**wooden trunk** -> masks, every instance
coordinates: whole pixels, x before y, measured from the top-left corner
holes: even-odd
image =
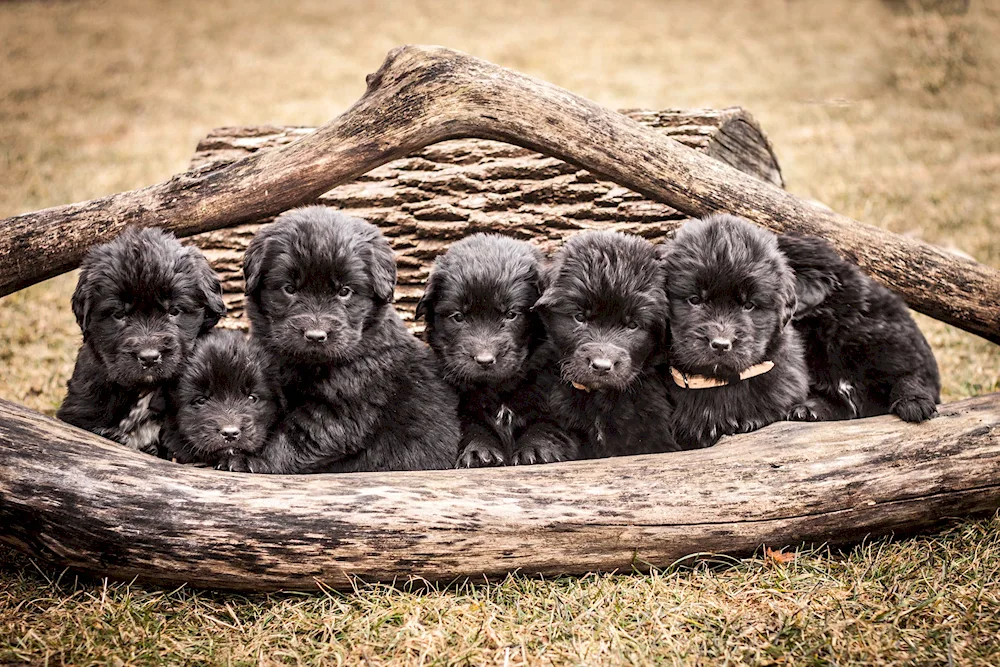
[[[416,472],[307,475],[250,475],[181,466],[138,453],[0,400],[0,541],[59,566],[126,580],[135,578],[165,584],[249,590],[350,588],[353,575],[368,581],[404,581],[413,576],[437,582],[503,577],[509,572],[552,575],[662,567],[697,553],[749,554],[763,544],[776,548],[804,543],[840,545],[886,534],[902,534],[935,526],[951,517],[994,512],[1000,505],[1000,393],[943,406],[939,417],[922,425],[908,424],[890,416],[845,422],[776,424],[755,433],[725,438],[712,448],[687,452],[518,467]]]
[[[549,253],[568,235],[580,230],[610,227],[639,234],[654,241],[666,236],[689,216],[565,162],[517,146],[490,140],[467,139],[443,142],[377,168],[354,181],[334,188],[317,200],[377,224],[390,239],[397,254],[399,277],[396,293],[398,309],[409,323],[434,259],[453,242],[476,232],[499,232],[534,242]],[[768,140],[750,114],[738,107],[720,110],[623,111],[626,115],[658,132],[776,186],[783,186],[781,172]],[[204,250],[222,279],[229,314],[222,326],[244,327],[243,306],[242,253],[258,227],[273,217],[262,221],[195,235],[188,240]],[[220,128],[201,141],[191,164],[192,171],[215,168],[260,150],[284,146],[313,131],[313,127],[262,127]]]

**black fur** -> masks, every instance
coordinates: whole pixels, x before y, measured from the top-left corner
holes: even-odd
[[[267,350],[279,372],[279,384],[288,412],[263,450],[253,457],[236,456],[223,463],[223,468],[256,472],[291,473],[429,469],[453,467],[458,451],[457,396],[440,377],[433,352],[409,333],[391,304],[396,277],[395,259],[390,245],[374,225],[317,205],[289,211],[258,232],[245,254],[246,304],[253,338]]]
[[[68,387],[68,394],[57,414],[61,420],[149,453],[157,451],[159,427],[162,417],[155,394],[176,379],[197,337],[211,329],[225,312],[218,278],[197,248],[182,246],[171,233],[152,229],[128,229],[113,241],[90,249],[82,263],[78,283],[72,298],[72,308],[84,337]]]
[[[809,406],[795,414],[795,418],[813,420],[846,419],[892,413],[907,421],[918,422],[934,417],[940,397],[940,380],[937,364],[930,347],[911,316],[902,298],[865,275],[855,264],[843,259],[829,243],[819,237],[786,235],[779,238],[779,245],[797,275],[798,306],[792,320],[805,341],[811,380]]]
[[[273,372],[263,351],[238,331],[216,330],[199,339],[176,384],[169,393],[168,409],[163,429],[163,445],[167,457],[182,463],[196,462],[213,464],[238,452],[252,455],[261,450],[279,415],[278,399],[271,385]]]
[[[548,416],[548,390],[558,378],[552,370],[552,359],[536,353],[545,335],[539,316],[531,310],[539,296],[540,251],[527,243],[496,235],[477,234],[458,242],[437,260],[415,314],[427,321],[427,339],[440,358],[445,379],[459,391],[462,435],[458,465],[466,467],[554,462],[575,455],[575,447]]]
[[[670,429],[671,408],[661,378],[652,365],[665,340],[666,306],[662,266],[654,246],[640,237],[615,232],[585,232],[570,238],[544,273],[545,290],[535,307],[542,315],[554,355],[558,362],[562,381],[554,384],[549,405],[558,423],[581,443],[581,457],[588,458],[678,450]]]
[[[788,326],[796,306],[795,277],[778,249],[775,235],[743,219],[719,214],[686,223],[661,250],[665,260],[667,290],[669,295],[670,365],[685,373],[729,380],[730,384],[716,388],[688,389],[678,386],[670,376],[665,378],[675,405],[674,432],[677,440],[684,448],[711,447],[722,435],[752,431],[784,418],[807,400],[808,380],[802,344],[794,328]],[[768,360],[776,364],[770,372],[740,381],[739,372]]]

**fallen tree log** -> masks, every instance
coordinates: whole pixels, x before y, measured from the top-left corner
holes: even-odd
[[[467,139],[443,142],[377,168],[353,182],[342,184],[323,194],[317,201],[374,222],[387,235],[396,253],[398,270],[396,304],[405,319],[411,322],[417,300],[422,295],[431,264],[453,242],[475,232],[498,232],[533,241],[549,253],[567,236],[579,230],[610,227],[636,233],[657,242],[690,216],[561,161],[517,146],[489,140]],[[754,119],[747,112],[737,109],[678,111],[623,111],[627,116],[661,134],[779,187],[783,185],[780,168],[769,143]],[[257,229],[268,219],[196,235],[188,240],[205,251],[222,281],[228,312],[222,326],[244,327],[242,255]],[[193,171],[220,167],[256,152],[287,146],[316,128],[263,126],[216,129],[200,142],[190,165]]]
[[[243,590],[349,588],[354,576],[370,581],[391,581],[417,577],[440,582],[501,576],[511,571],[551,575],[665,566],[690,554],[706,552],[745,555],[764,544],[774,547],[816,543],[842,545],[885,534],[902,534],[940,524],[948,518],[995,511],[1000,505],[1000,393],[942,406],[939,418],[916,426],[891,417],[814,424],[778,423],[754,433],[726,438],[713,448],[680,453],[498,469],[293,476],[243,475],[182,466],[145,456],[10,403],[0,401],[0,540],[49,563],[120,579]]]
[[[354,179],[376,167],[443,140],[472,137],[510,142],[573,163],[692,216],[724,209],[777,231],[797,231],[825,237],[880,281],[903,295],[913,309],[1000,343],[1000,312],[995,303],[1000,290],[1000,271],[954,255],[936,247],[848,219],[820,205],[806,201],[655,133],[630,119],[551,85],[452,50],[435,47],[402,47],[391,52],[379,70],[369,77],[365,95],[341,116],[285,148],[258,153],[221,168],[187,173],[143,189],[0,220],[0,296],[75,267],[88,246],[111,239],[128,225],[160,225],[184,236],[261,219],[313,199],[337,185]]]

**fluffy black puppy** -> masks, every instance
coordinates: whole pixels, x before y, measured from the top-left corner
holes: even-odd
[[[219,280],[198,248],[182,246],[173,235],[158,229],[128,229],[113,241],[90,249],[83,261],[78,282],[72,298],[72,308],[84,337],[68,387],[68,394],[57,414],[60,419],[138,450],[153,453],[157,452],[162,413],[155,405],[161,401],[157,392],[176,378],[197,337],[211,329],[225,312]]]
[[[793,320],[805,343],[810,377],[810,399],[806,408],[795,413],[793,417],[806,420],[848,419],[892,413],[907,421],[918,422],[934,417],[940,397],[940,380],[937,364],[930,347],[911,316],[902,298],[865,275],[856,265],[843,259],[829,243],[819,237],[787,235],[779,237],[779,246],[796,272],[798,301]]]
[[[802,343],[794,327],[788,326],[796,306],[795,277],[779,248],[774,234],[732,215],[714,215],[686,223],[662,249],[665,262],[671,339],[669,387],[674,404],[674,435],[684,448],[712,446],[722,435],[752,431],[786,417],[807,400],[808,379]]]
[[[278,400],[271,386],[272,371],[269,367],[266,355],[240,332],[216,330],[197,340],[195,348],[176,384],[168,393],[168,408],[163,430],[163,444],[167,457],[182,463],[196,462],[214,464],[237,453],[253,455],[262,448],[279,415]]]
[[[665,341],[666,302],[662,265],[652,244],[639,237],[616,232],[600,231],[577,234],[568,240],[544,273],[545,290],[534,308],[541,314],[563,379],[553,387],[549,404],[560,425],[581,443],[581,457],[588,458],[671,451],[678,449],[670,430],[671,409],[662,379],[651,364]]]
[[[433,352],[408,331],[391,304],[396,277],[395,257],[387,241],[375,226],[326,207],[315,206],[288,211],[256,234],[245,254],[246,304],[252,335],[267,351],[279,371],[279,386],[288,411],[263,449],[254,456],[233,456],[220,467],[254,472],[287,473],[430,469],[453,468],[458,451],[459,431],[456,394],[440,377]]]
[[[539,276],[542,254],[530,244],[498,235],[476,234],[455,244],[437,260],[415,314],[427,321],[427,339],[439,357],[445,379],[459,391],[462,435],[458,465],[466,467],[511,464],[547,463],[566,459],[575,452],[575,447],[552,421],[547,407],[549,390],[557,378],[550,355],[536,354],[545,335],[539,316],[531,310],[539,296]]]

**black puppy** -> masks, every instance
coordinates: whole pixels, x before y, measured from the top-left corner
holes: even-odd
[[[199,339],[175,386],[169,393],[167,416],[163,428],[163,444],[167,457],[182,463],[196,462],[214,464],[239,452],[251,455],[262,449],[269,433],[278,417],[279,407],[269,379],[273,376],[265,354],[240,332],[216,330]]]
[[[911,316],[902,298],[865,275],[856,265],[843,259],[829,243],[819,237],[786,235],[779,237],[778,244],[796,273],[798,302],[793,321],[805,341],[810,378],[810,397],[808,408],[797,412],[792,417],[808,420],[848,419],[892,413],[907,421],[918,422],[934,417],[940,397],[940,382],[937,364],[930,347]]]
[[[723,435],[756,430],[775,421],[782,420],[807,400],[808,379],[802,344],[794,327],[788,326],[796,307],[795,276],[777,246],[776,235],[735,216],[718,214],[686,223],[662,249],[665,261],[671,340],[668,384],[674,404],[674,435],[684,448],[711,446]]]
[[[578,234],[569,239],[544,273],[545,290],[534,308],[541,314],[561,372],[561,381],[554,386],[549,400],[553,414],[563,428],[579,440],[583,459],[678,450],[670,430],[671,409],[662,380],[652,364],[665,340],[666,306],[662,265],[652,244],[638,237],[615,232],[599,231]]]
[[[156,408],[158,391],[176,378],[197,337],[211,329],[225,312],[219,280],[198,248],[182,246],[173,235],[158,229],[128,229],[113,241],[90,249],[83,261],[78,283],[72,298],[72,308],[84,337],[68,387],[68,394],[57,414],[60,419],[146,453],[157,453],[162,412]]]
[[[498,235],[476,234],[453,245],[446,253],[438,258],[415,314],[427,321],[427,339],[441,361],[445,379],[459,391],[462,440],[458,464],[465,467],[552,462],[575,456],[575,447],[549,417],[548,390],[557,379],[550,355],[536,354],[545,335],[540,318],[531,310],[539,296],[540,252],[530,244]]]
[[[265,348],[279,372],[280,389],[288,411],[263,449],[254,456],[235,456],[222,463],[224,468],[254,472],[287,473],[431,469],[453,467],[458,453],[459,431],[456,394],[440,377],[434,353],[407,330],[391,303],[396,277],[395,257],[387,241],[375,226],[326,207],[315,206],[288,211],[256,234],[245,254],[246,304],[253,338]]]

